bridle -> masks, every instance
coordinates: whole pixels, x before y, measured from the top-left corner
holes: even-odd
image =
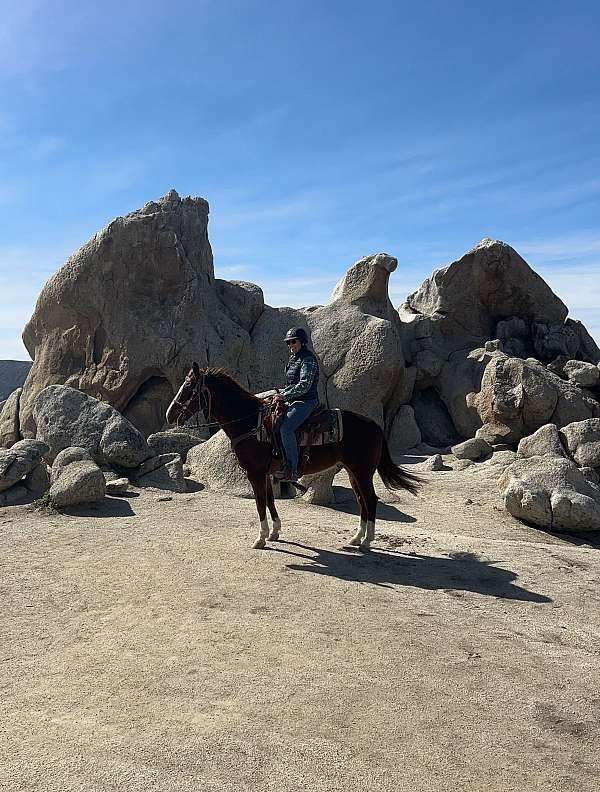
[[[196,397],[198,401],[198,409],[195,411],[196,417],[201,409],[204,414],[207,421],[202,426],[218,426],[218,423],[211,423],[212,411],[212,394],[205,381],[205,371],[200,371],[200,378],[192,379],[189,374],[185,377],[185,382],[192,385],[192,389],[188,398],[184,401],[179,401],[176,397],[172,402],[181,408],[181,410],[176,421],[176,426],[181,427],[194,413],[191,406]],[[200,425],[197,419],[197,426],[201,426]]]
[[[195,381],[188,374],[184,380],[193,386],[189,397],[184,401],[179,401],[176,397],[172,403],[182,408],[176,420],[177,427],[182,427],[193,414],[191,405],[196,397],[198,401],[198,410],[196,410],[196,428],[219,428],[244,421],[252,417],[254,413],[226,422],[211,421],[212,415],[212,394],[210,389],[206,384],[206,370],[200,370],[198,378],[194,373]],[[234,449],[239,442],[257,433],[258,427],[231,440]],[[198,417],[200,409],[204,413],[206,420],[203,424],[199,424]],[[264,408],[259,409],[259,425],[264,417]]]

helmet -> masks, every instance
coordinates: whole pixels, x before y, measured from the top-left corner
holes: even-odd
[[[308,337],[306,331],[302,328],[296,327],[298,328],[290,328],[287,332],[284,339],[285,341],[298,340],[303,344],[306,344],[308,341]]]

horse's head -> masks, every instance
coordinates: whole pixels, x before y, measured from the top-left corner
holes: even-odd
[[[210,393],[205,383],[206,370],[200,369],[198,363],[194,362],[177,393],[166,411],[166,419],[169,424],[182,425],[201,409],[210,422]]]

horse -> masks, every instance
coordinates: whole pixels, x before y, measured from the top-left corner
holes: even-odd
[[[166,412],[166,419],[169,424],[179,424],[188,420],[202,410],[209,425],[213,416],[220,427],[229,437],[240,467],[244,469],[253,490],[260,523],[259,534],[253,545],[254,550],[264,548],[267,540],[278,541],[282,525],[275,504],[271,480],[273,460],[271,444],[257,440],[257,429],[260,412],[265,409],[265,401],[248,392],[222,368],[201,368],[195,361]],[[386,488],[391,491],[404,489],[416,496],[422,482],[419,477],[407,472],[393,462],[384,433],[376,422],[362,415],[342,409],[343,432],[342,441],[311,447],[303,475],[321,472],[339,463],[347,471],[360,511],[360,526],[349,542],[349,546],[367,551],[375,536],[375,523],[378,498],[373,485],[374,473],[378,472]],[[266,512],[267,506],[273,521],[270,533]]]

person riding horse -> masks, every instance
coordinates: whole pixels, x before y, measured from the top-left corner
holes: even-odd
[[[303,328],[289,328],[284,339],[290,350],[290,355],[286,368],[286,385],[273,399],[285,401],[287,410],[280,432],[286,458],[286,465],[279,477],[287,481],[297,481],[299,474],[299,453],[296,436],[296,431],[319,404],[318,393],[319,367],[317,359],[313,352],[307,348],[308,336]]]

